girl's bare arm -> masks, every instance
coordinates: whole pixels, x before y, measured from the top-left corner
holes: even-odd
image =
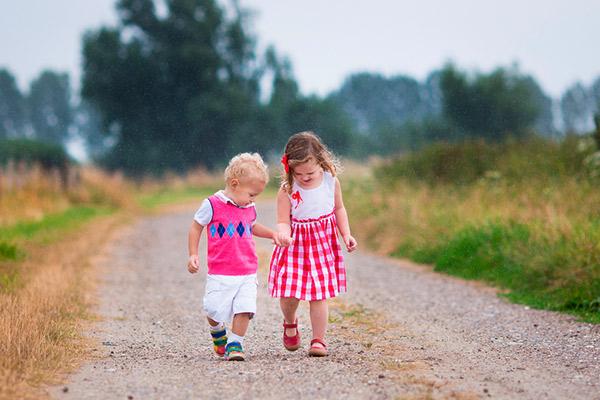
[[[351,234],[348,216],[343,201],[341,186],[339,181],[336,177],[335,182],[335,214],[337,222],[339,232],[349,252],[355,250],[357,243]]]
[[[278,233],[287,235],[288,237],[291,233],[291,223],[290,219],[291,209],[291,204],[287,193],[284,188],[280,188],[277,195],[277,227]]]

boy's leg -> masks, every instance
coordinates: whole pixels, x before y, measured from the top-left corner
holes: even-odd
[[[250,321],[256,312],[257,286],[257,282],[256,273],[245,277],[239,288],[232,301],[232,307],[233,319],[230,332],[243,338],[245,335]]]
[[[216,321],[209,317],[207,317],[208,322],[210,326],[210,331],[213,343],[214,350],[219,356],[223,356],[225,353],[225,346],[227,342],[227,334],[226,329],[224,323]]]
[[[244,336],[245,336],[250,320],[254,313],[245,313],[239,313],[234,315],[232,324],[232,328],[227,340],[226,353],[226,358],[231,361],[245,361],[245,355],[243,349]]]
[[[316,301],[310,301],[310,315],[313,334],[313,339],[317,338],[323,340],[325,336],[327,328],[328,320],[328,305],[326,300],[320,300]],[[318,342],[315,346],[323,347]]]
[[[231,330],[236,336],[244,337],[248,328],[252,313],[240,313],[234,315]]]
[[[291,324],[295,323],[296,319],[296,312],[299,304],[299,300],[295,298],[280,298],[280,306],[286,323]],[[285,330],[287,336],[296,336],[296,328],[289,328]]]

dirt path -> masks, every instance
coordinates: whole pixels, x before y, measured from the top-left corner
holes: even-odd
[[[600,399],[600,326],[578,323],[568,316],[528,309],[499,299],[491,289],[432,273],[420,267],[359,252],[347,257],[350,292],[332,303],[330,334],[328,338],[332,355],[325,359],[308,359],[304,349],[294,353],[285,352],[280,343],[280,317],[277,302],[267,296],[263,267],[259,291],[258,312],[246,339],[249,360],[244,363],[225,362],[213,357],[206,325],[201,313],[204,278],[201,274],[191,277],[186,270],[186,235],[193,210],[144,218],[126,230],[106,252],[98,310],[103,319],[90,333],[98,342],[96,357],[68,379],[66,384],[49,389],[52,397],[64,399],[161,399],[284,398],[399,398],[403,399],[440,398]],[[274,220],[273,205],[264,203],[259,206],[259,220],[269,224]],[[300,318],[305,345],[309,336],[307,312],[303,306]],[[270,242],[258,240],[263,260],[268,257]]]

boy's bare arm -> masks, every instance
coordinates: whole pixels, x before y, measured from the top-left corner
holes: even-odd
[[[200,267],[198,252],[198,247],[202,232],[204,227],[197,222],[193,221],[189,231],[188,238],[188,252],[189,256],[188,263],[188,271],[191,273],[197,273]]]
[[[290,243],[282,243],[276,231],[273,230],[259,223],[255,223],[252,228],[252,232],[254,236],[257,236],[263,238],[272,239],[273,243],[279,246],[288,246]]]
[[[270,239],[273,239],[276,234],[273,230],[259,223],[255,223],[252,227],[252,231],[253,235],[258,237]]]

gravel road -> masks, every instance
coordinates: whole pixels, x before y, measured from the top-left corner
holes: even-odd
[[[259,238],[257,242],[262,261],[257,314],[246,337],[248,362],[225,362],[213,355],[207,326],[201,310],[204,274],[190,276],[185,267],[187,256],[187,232],[194,209],[143,218],[122,231],[109,247],[103,250],[104,256],[98,266],[100,277],[97,312],[101,317],[88,334],[98,343],[89,360],[62,385],[47,389],[51,396],[60,399],[253,399],[280,399],[284,396],[297,399],[440,399],[445,398],[468,399],[485,398],[508,399],[600,399],[600,326],[576,322],[572,317],[507,303],[490,288],[434,273],[427,268],[358,251],[348,256],[349,293],[331,302],[331,322],[328,338],[331,356],[323,359],[308,359],[305,348],[290,354],[280,345],[281,321],[277,302],[267,296],[265,267],[272,244]],[[271,226],[274,220],[274,204],[259,203],[259,220]],[[302,307],[299,318],[305,347],[310,337],[307,307]]]

